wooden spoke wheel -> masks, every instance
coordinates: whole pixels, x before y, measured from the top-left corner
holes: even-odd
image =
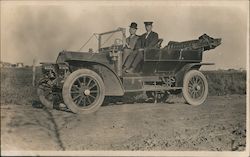
[[[183,82],[183,87],[182,92],[183,90],[183,96],[187,102],[188,103],[191,105],[196,105],[194,106],[200,105],[206,100],[208,93],[208,84],[206,78],[200,71],[196,70],[191,70],[185,74]]]
[[[65,81],[63,87],[62,96],[63,94],[63,99],[65,103],[70,110],[75,113],[82,113],[84,114],[94,112],[102,105],[105,95],[105,90],[103,81],[101,77],[95,72],[91,70],[87,69],[79,69],[70,74]]]

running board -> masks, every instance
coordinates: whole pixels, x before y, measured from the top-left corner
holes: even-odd
[[[150,91],[160,91],[175,90],[182,89],[182,87],[167,87],[160,85],[143,85],[143,87],[139,89],[133,89],[125,90],[125,92],[135,92]]]

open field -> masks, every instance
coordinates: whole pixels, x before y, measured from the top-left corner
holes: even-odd
[[[31,84],[31,80],[32,76],[31,69],[1,69],[1,150],[182,150],[241,151],[245,149],[246,145],[246,72],[228,71],[204,72],[208,80],[210,94],[206,102],[202,105],[195,107],[187,105],[181,97],[172,96],[167,103],[129,103],[129,101],[110,103],[106,102],[96,113],[87,115],[78,115],[63,111],[55,110],[48,110],[44,108],[35,108],[31,105],[38,100],[35,90]],[[134,96],[132,101],[137,101],[138,96]]]

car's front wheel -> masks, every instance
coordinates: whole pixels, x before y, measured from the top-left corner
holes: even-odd
[[[70,74],[65,81],[63,87],[62,93],[64,102],[71,111],[75,113],[80,113],[85,114],[94,112],[98,110],[98,109],[102,104],[104,100],[105,94],[105,89],[103,81],[101,77],[95,72],[91,70],[87,69],[79,69]]]
[[[186,100],[188,104],[193,105],[195,106],[200,105],[206,100],[208,93],[208,84],[206,78],[200,71],[196,70],[191,70],[185,74],[183,82],[183,88],[182,90],[184,99]]]
[[[53,94],[52,89],[46,82],[47,80],[45,79],[43,79],[39,81],[39,84],[37,88],[37,94],[41,103],[48,109],[53,109]]]

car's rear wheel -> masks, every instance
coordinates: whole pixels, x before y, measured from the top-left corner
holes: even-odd
[[[98,109],[102,104],[104,100],[105,94],[105,89],[103,81],[101,77],[95,72],[91,70],[87,69],[79,69],[70,74],[65,81],[63,87],[62,93],[64,102],[71,111],[75,113],[80,113],[85,114],[94,112],[98,110]]]
[[[183,90],[183,96],[185,100],[186,100],[188,104],[193,105],[195,106],[200,105],[206,100],[208,93],[208,84],[206,78],[200,71],[196,70],[191,70],[185,74],[183,82],[183,87],[182,92]]]

